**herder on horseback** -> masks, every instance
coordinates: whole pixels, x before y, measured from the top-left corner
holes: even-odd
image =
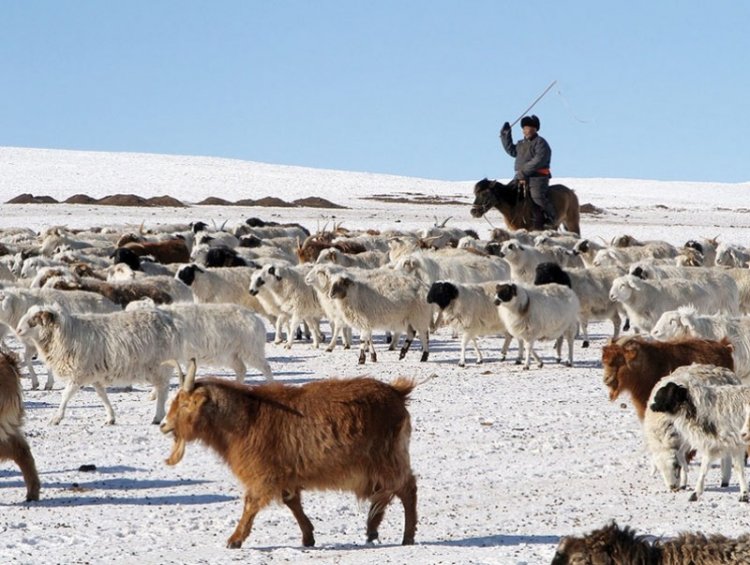
[[[550,166],[551,156],[551,148],[545,139],[538,135],[541,120],[535,115],[525,116],[520,120],[524,138],[514,145],[512,138],[510,122],[505,122],[500,132],[500,137],[503,148],[510,156],[515,157],[515,178],[510,184],[514,184],[523,191],[528,193],[537,207],[534,214],[534,229],[539,230],[551,228],[555,229],[556,210],[549,198],[549,180],[551,176]]]

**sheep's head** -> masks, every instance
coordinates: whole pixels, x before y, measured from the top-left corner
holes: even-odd
[[[36,305],[28,310],[26,314],[20,319],[15,331],[19,338],[34,339],[38,337],[41,331],[54,325],[58,319],[59,313],[51,309],[42,309]]]
[[[627,276],[619,277],[614,280],[609,295],[611,302],[626,302],[631,297],[633,292],[636,288],[634,282],[635,277],[631,275],[625,275]]]
[[[173,401],[166,416],[160,425],[160,430],[165,434],[172,433],[174,441],[170,455],[166,460],[167,465],[175,465],[181,461],[184,455],[186,443],[196,438],[196,427],[200,417],[201,408],[207,400],[205,388],[195,388],[195,380],[196,366],[195,359],[190,359],[187,375],[183,375],[178,363],[174,363],[178,371],[181,387]]]
[[[341,299],[346,298],[348,291],[349,287],[351,286],[353,281],[349,277],[343,276],[339,276],[331,282],[330,297],[334,299]]]
[[[689,390],[683,386],[673,382],[669,382],[656,392],[649,408],[654,412],[660,412],[672,414],[676,414],[683,410],[689,413],[695,413],[695,407],[690,396]]]
[[[690,317],[695,313],[695,309],[682,309],[664,312],[651,330],[651,336],[661,340],[685,337],[690,337],[693,333]]]
[[[249,294],[253,296],[257,296],[265,283],[264,276],[264,271],[261,271],[253,273],[248,289]]]
[[[432,284],[427,295],[427,302],[430,304],[436,304],[442,311],[446,308],[458,297],[459,293],[458,288],[453,283],[444,281],[439,281]]]
[[[204,271],[199,266],[194,264],[190,264],[182,267],[178,270],[175,276],[177,279],[181,281],[188,286],[192,285],[195,279],[196,273],[203,273]]]
[[[498,306],[503,303],[510,302],[513,298],[517,296],[517,285],[510,283],[505,283],[496,285],[496,293],[494,303]]]

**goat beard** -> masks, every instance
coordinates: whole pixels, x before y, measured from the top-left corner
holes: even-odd
[[[175,465],[181,461],[185,453],[186,441],[181,438],[175,437],[171,453],[169,457],[165,460],[166,464],[171,466]]]

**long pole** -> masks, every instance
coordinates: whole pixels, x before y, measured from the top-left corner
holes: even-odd
[[[522,118],[525,115],[550,91],[555,84],[556,84],[557,80],[554,80],[533,102],[511,125],[511,127],[518,123]]]

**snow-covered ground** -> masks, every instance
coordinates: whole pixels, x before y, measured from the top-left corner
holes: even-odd
[[[282,563],[549,563],[560,536],[588,531],[614,518],[645,533],[670,535],[687,529],[736,535],[748,531],[748,506],[740,503],[735,479],[727,490],[718,488],[718,469],[710,472],[706,494],[698,503],[688,502],[688,492],[670,493],[652,473],[635,414],[627,398],[610,404],[602,379],[599,354],[612,329],[609,323],[591,325],[592,347],[575,349],[576,363],[572,370],[555,364],[550,343],[540,347],[546,366],[523,371],[511,361],[499,361],[499,339],[484,339],[485,364],[457,367],[459,343],[444,329],[434,336],[429,362],[420,364],[418,349],[400,361],[379,342],[379,362],[359,367],[355,350],[326,353],[299,342],[289,351],[269,343],[266,351],[277,379],[294,385],[322,378],[368,374],[387,381],[401,374],[421,378],[438,375],[415,389],[410,406],[413,422],[411,453],[419,488],[417,545],[400,547],[403,512],[397,501],[389,508],[381,529],[382,545],[368,546],[363,542],[367,508],[345,492],[305,493],[305,509],[316,527],[316,548],[302,548],[299,529],[287,508],[273,506],[261,512],[242,550],[228,550],[223,547],[241,513],[241,488],[226,467],[208,450],[194,443],[176,468],[163,464],[172,442],[149,423],[154,409],[146,386],[111,393],[118,424],[104,427],[105,411],[92,388],[77,393],[59,427],[46,424],[60,401],[61,383],[51,392],[29,390],[29,380],[23,381],[27,412],[26,430],[42,481],[41,501],[26,504],[22,477],[12,462],[0,462],[0,561],[24,563]],[[475,229],[486,238],[491,224],[469,216],[473,181],[449,182],[371,174],[308,169],[212,158],[0,148],[0,202],[24,192],[63,199],[81,193],[96,197],[131,192],[145,197],[169,194],[189,204],[214,195],[230,200],[275,196],[288,200],[317,195],[350,208],[339,210],[194,206],[184,209],[119,208],[78,205],[0,205],[0,227],[135,225],[197,220],[237,223],[248,217],[300,222],[312,230],[336,222],[351,228],[421,228],[450,216],[449,225]],[[750,246],[750,184],[675,183],[642,180],[557,178],[577,191],[580,203],[591,203],[606,213],[582,216],[583,237],[608,239],[622,233],[680,244],[691,238],[717,236],[721,240]],[[381,202],[362,198],[382,193],[394,196],[437,195],[466,204],[440,206]],[[510,171],[510,163],[499,153],[497,172],[478,171],[478,177]],[[486,220],[502,227],[499,214],[491,211]],[[96,464],[96,472],[78,471],[85,464]],[[261,377],[250,373],[247,382],[259,382]]]

